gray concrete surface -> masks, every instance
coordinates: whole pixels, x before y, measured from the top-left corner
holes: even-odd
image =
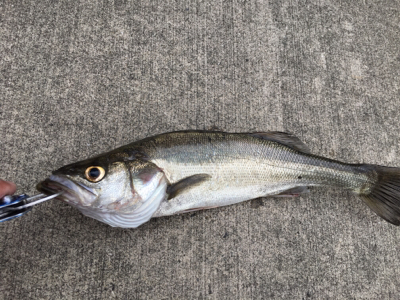
[[[5,1],[0,4],[0,177],[15,181],[21,192],[35,194],[35,185],[58,167],[150,135],[168,131],[187,129],[218,129],[228,131],[253,131],[276,130],[293,132],[306,142],[315,153],[350,162],[366,162],[400,166],[399,82],[400,78],[400,5],[399,1],[179,1],[116,1],[54,1]],[[400,291],[400,229],[381,220],[352,194],[337,190],[315,189],[311,194],[297,199],[269,198],[218,209],[153,220],[137,229],[115,229],[83,216],[67,204],[55,201],[43,204],[21,219],[0,225],[0,299],[336,299],[396,299]]]

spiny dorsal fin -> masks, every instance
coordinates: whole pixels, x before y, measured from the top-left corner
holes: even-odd
[[[254,137],[272,141],[280,143],[289,147],[296,150],[306,153],[310,153],[310,149],[297,137],[289,133],[281,132],[277,132],[279,131],[274,132],[270,131],[271,132],[258,132],[250,133],[250,135]]]
[[[185,178],[172,185],[167,188],[168,197],[168,201],[169,200],[175,197],[182,192],[191,188],[197,186],[203,182],[208,181],[211,177],[211,175],[207,174],[197,174]]]

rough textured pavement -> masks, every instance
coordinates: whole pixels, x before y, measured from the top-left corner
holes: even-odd
[[[0,177],[15,181],[19,187],[18,192],[35,193],[35,184],[61,166],[150,135],[181,129],[216,129],[228,131],[289,131],[299,136],[315,153],[350,162],[366,162],[400,166],[400,124],[399,120],[400,72],[400,1],[146,1],[95,1],[54,1],[4,1],[0,6]],[[269,198],[218,209],[153,220],[137,229],[115,229],[84,216],[67,204],[56,201],[45,203],[20,219],[0,225],[0,299],[256,299],[397,298],[400,292],[400,229],[381,220],[350,192],[331,189],[315,189],[308,195],[295,199]]]

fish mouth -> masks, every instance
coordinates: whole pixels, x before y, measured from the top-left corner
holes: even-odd
[[[78,205],[87,206],[95,200],[97,196],[92,189],[64,177],[55,175],[51,175],[50,177],[41,182],[37,186],[37,190],[47,195],[51,195],[62,192],[62,194],[56,198],[66,202],[72,205]]]

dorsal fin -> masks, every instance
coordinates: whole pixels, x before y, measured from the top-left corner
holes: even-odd
[[[280,143],[289,147],[296,150],[306,153],[310,153],[310,149],[297,137],[289,133],[275,131],[275,132],[271,131],[269,132],[258,132],[250,133],[250,135],[254,137],[272,141]]]
[[[212,176],[208,174],[197,174],[182,179],[176,183],[171,185],[167,189],[168,196],[168,200],[169,200],[175,197],[182,192],[200,184],[205,181],[209,180]]]

